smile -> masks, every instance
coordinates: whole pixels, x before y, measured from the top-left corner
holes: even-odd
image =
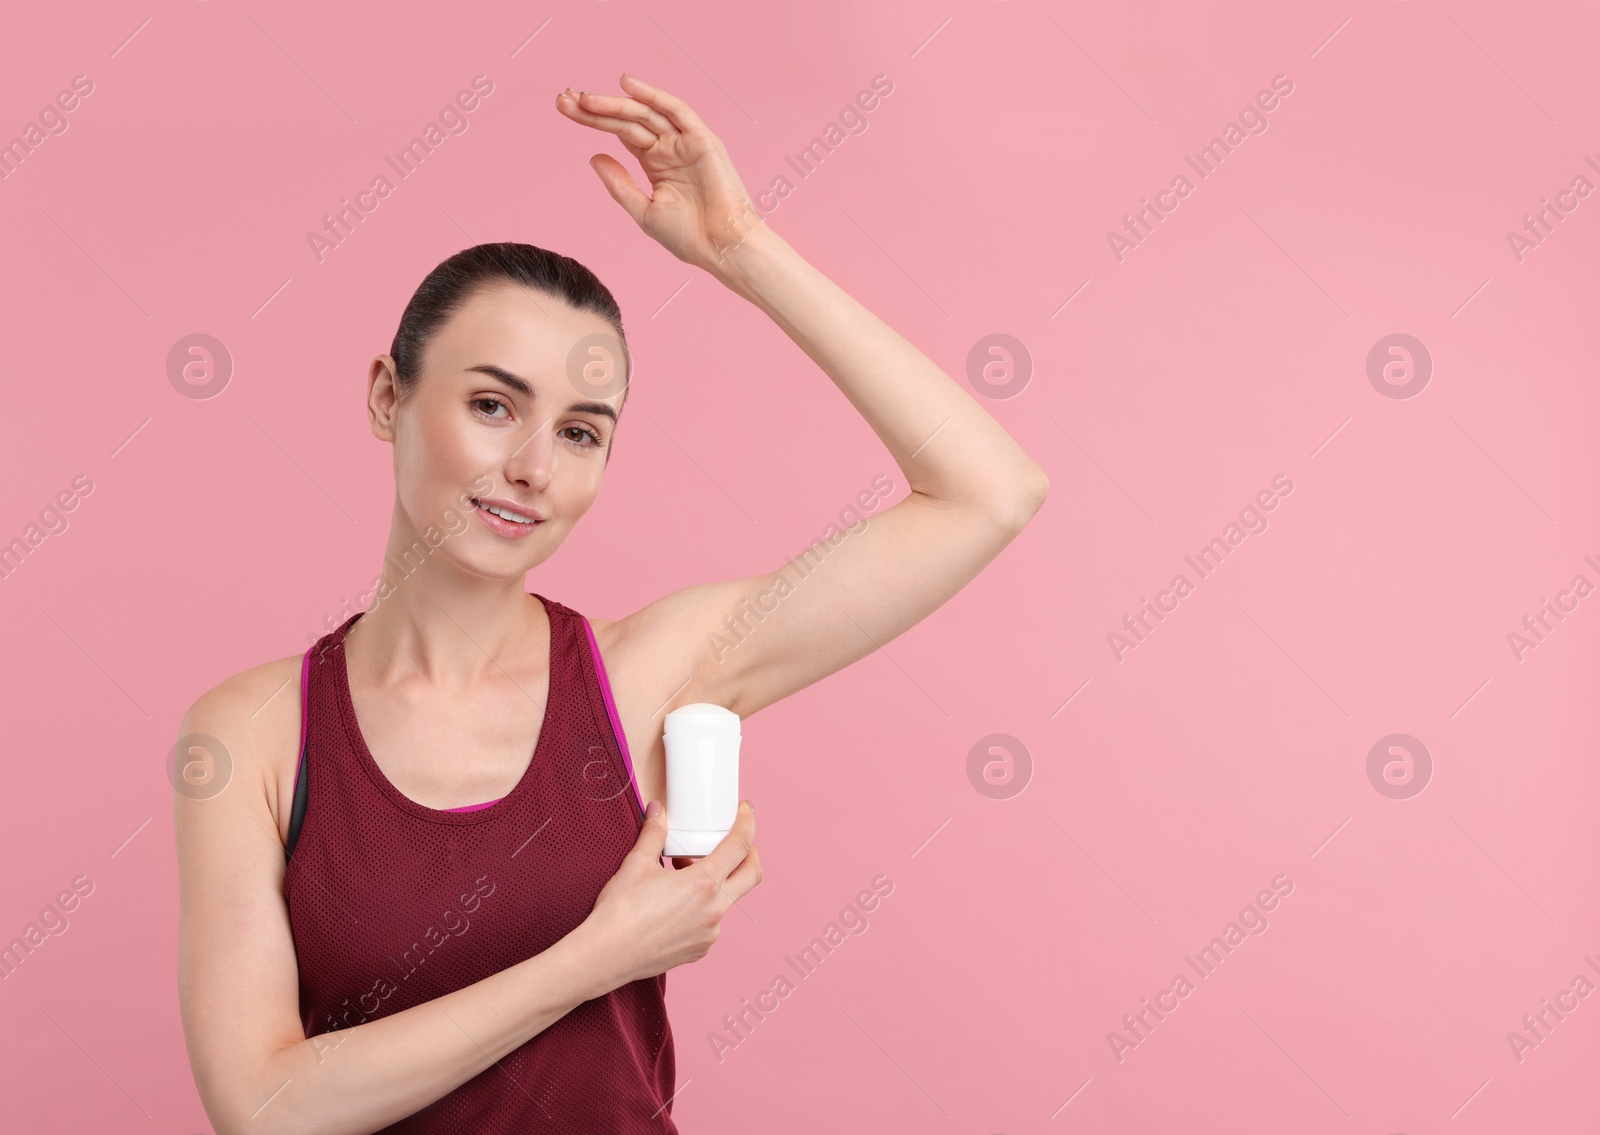
[[[479,508],[516,523],[529,524],[536,523],[535,519],[501,507],[478,504]]]
[[[544,518],[537,514],[529,515],[498,503],[487,503],[473,499],[474,510],[495,533],[507,537],[520,536],[534,531]]]

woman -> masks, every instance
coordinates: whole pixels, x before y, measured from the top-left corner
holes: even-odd
[[[761,880],[751,806],[742,800],[732,833],[705,859],[665,865],[663,714],[679,704],[710,701],[746,717],[867,655],[937,609],[996,557],[1045,500],[1044,473],[949,376],[800,257],[756,214],[722,144],[683,101],[624,74],[621,97],[566,90],[555,104],[571,121],[618,136],[652,184],[647,197],[617,160],[597,153],[590,163],[610,193],[648,235],[762,309],[826,372],[884,442],[911,487],[909,496],[852,533],[730,650],[705,645],[773,584],[771,574],[687,587],[617,621],[592,620],[524,588],[526,574],[555,552],[598,495],[626,393],[621,321],[610,293],[577,262],[525,245],[479,246],[442,263],[412,297],[391,350],[370,367],[368,408],[373,433],[394,446],[396,497],[379,601],[299,654],[242,672],[200,697],[183,719],[181,747],[221,745],[231,763],[225,791],[174,799],[182,898],[180,986],[184,1027],[199,1093],[218,1132],[673,1132],[674,1052],[664,1009],[665,971],[706,955],[727,909]]]

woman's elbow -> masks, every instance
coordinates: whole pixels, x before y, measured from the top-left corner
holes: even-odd
[[[1048,496],[1050,482],[1043,468],[1034,464],[1018,480],[1018,486],[1006,514],[1012,527],[1020,531],[1040,509]]]
[[[280,1101],[276,1110],[265,1106],[282,1086],[286,1086],[290,1077],[284,1076],[273,1087],[264,1089],[259,1086],[259,1077],[226,1073],[221,1068],[208,1066],[195,1068],[195,1085],[203,1107],[217,1135],[274,1135],[295,1128],[293,1124],[285,1125],[284,1106]]]

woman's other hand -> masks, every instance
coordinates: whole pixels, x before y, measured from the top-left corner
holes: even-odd
[[[620,82],[627,95],[615,96],[569,90],[557,96],[556,108],[575,122],[615,134],[639,162],[652,187],[649,196],[638,188],[628,170],[610,154],[594,154],[589,162],[612,196],[645,232],[682,260],[716,274],[727,267],[726,256],[763,223],[721,142],[684,101],[624,73]]]

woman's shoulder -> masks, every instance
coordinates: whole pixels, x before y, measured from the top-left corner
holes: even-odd
[[[220,746],[219,751],[206,753],[218,775],[227,775],[229,781],[262,789],[282,834],[286,827],[288,806],[293,790],[293,778],[298,762],[302,707],[300,680],[303,654],[298,653],[255,665],[229,676],[196,697],[179,726],[179,741],[189,738],[191,747]]]
[[[297,708],[300,697],[298,682],[304,654],[298,653],[252,666],[227,677],[197,697],[191,705],[190,714],[200,713],[240,729],[251,728],[264,717],[280,716],[289,701]]]

